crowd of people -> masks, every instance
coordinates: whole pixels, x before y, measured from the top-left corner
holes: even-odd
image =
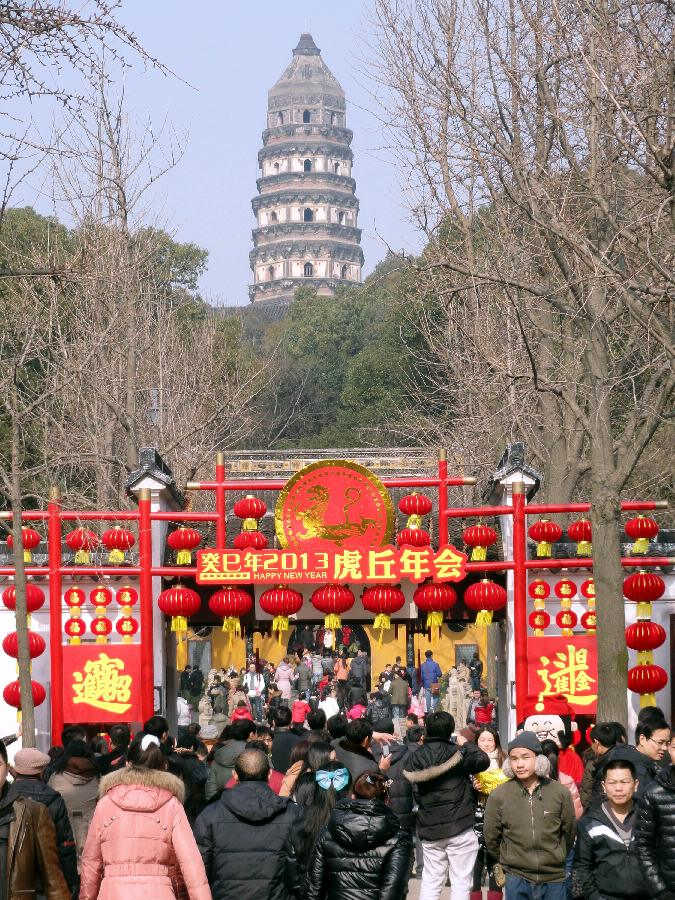
[[[235,687],[245,696],[232,707],[227,686],[228,722],[210,747],[202,739],[200,725],[185,714],[173,738],[166,718],[154,715],[135,736],[122,724],[92,740],[80,725],[65,728],[61,745],[46,753],[22,748],[8,768],[5,745],[0,745],[0,870],[7,900],[38,891],[51,900],[120,900],[180,898],[230,900],[405,900],[410,878],[420,878],[420,900],[438,900],[448,885],[451,900],[497,900],[542,900],[675,898],[675,741],[660,709],[642,709],[632,745],[619,723],[597,723],[589,733],[590,745],[574,777],[559,768],[566,752],[558,744],[523,729],[504,749],[492,724],[459,725],[438,703],[440,670],[431,653],[415,675],[428,707],[421,716],[412,709],[411,673],[398,660],[385,668],[369,692],[367,665],[335,660],[333,672],[313,671],[307,685],[289,662],[288,690],[269,680],[253,660]],[[207,677],[202,687],[219,692],[218,682]]]

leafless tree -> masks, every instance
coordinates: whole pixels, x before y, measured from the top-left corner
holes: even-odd
[[[586,472],[593,528],[598,624],[600,718],[626,720],[626,656],[622,617],[615,615],[622,585],[618,523],[620,497],[647,448],[667,422],[674,385],[672,326],[674,273],[675,165],[672,21],[668,4],[619,2],[588,4],[579,0],[373,0],[379,54],[377,71],[397,137],[398,160],[406,174],[416,213],[429,238],[429,251],[422,265],[428,282],[439,281],[449,323],[460,322],[464,351],[478,338],[475,324],[487,309],[488,334],[504,333],[486,360],[499,371],[504,389],[517,391],[517,405],[533,400],[526,429],[540,431],[549,459],[564,462],[548,476],[572,488]]]

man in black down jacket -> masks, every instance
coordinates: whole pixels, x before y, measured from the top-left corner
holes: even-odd
[[[662,768],[657,775],[656,780],[642,798],[638,808],[636,831],[636,840],[638,854],[645,878],[650,889],[649,896],[667,900],[675,897],[675,742],[672,738],[669,747],[672,762],[670,766]]]
[[[478,850],[478,841],[474,829],[476,802],[471,776],[488,769],[490,761],[487,755],[474,744],[468,744],[464,738],[451,739],[455,724],[452,715],[443,711],[433,711],[425,717],[425,744],[409,757],[403,771],[404,776],[412,785],[418,805],[417,828],[422,845],[424,863],[420,900],[438,900],[445,885],[449,866],[453,897],[468,896],[472,885],[473,869]]]
[[[239,783],[223,793],[218,801],[210,805],[197,819],[195,826],[195,838],[203,860],[214,900],[285,900],[289,895],[284,847],[293,823],[301,816],[300,809],[287,798],[277,796],[268,786],[269,763],[266,755],[260,750],[247,749],[237,758],[235,770]]]
[[[58,857],[64,877],[73,897],[77,897],[79,890],[79,879],[75,843],[71,826],[64,800],[60,794],[42,780],[43,772],[50,762],[50,757],[36,749],[25,748],[18,751],[11,770],[14,780],[9,789],[9,797],[26,797],[44,805],[55,827]]]
[[[361,773],[368,771],[378,771],[378,763],[370,750],[373,733],[372,725],[366,719],[358,719],[348,723],[345,737],[334,746],[336,757],[349,771],[354,782]]]

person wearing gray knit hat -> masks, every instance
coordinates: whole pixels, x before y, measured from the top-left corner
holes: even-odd
[[[536,897],[540,900],[566,900],[568,886],[566,882],[565,861],[574,843],[576,824],[571,792],[560,783],[549,778],[550,765],[542,753],[542,746],[536,734],[526,730],[517,735],[508,745],[508,757],[503,768],[510,779],[492,791],[486,803],[484,822],[484,841],[489,854],[498,859],[505,873],[505,900]]]

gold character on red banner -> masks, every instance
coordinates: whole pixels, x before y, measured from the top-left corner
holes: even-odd
[[[123,660],[109,657],[106,653],[101,652],[97,659],[91,659],[84,663],[83,671],[73,671],[73,704],[86,704],[97,709],[112,713],[123,714],[131,708],[131,697],[132,677],[124,672],[125,666]]]
[[[544,709],[544,698],[561,694],[565,695],[571,704],[581,706],[589,706],[597,700],[597,694],[594,687],[596,680],[591,676],[587,649],[583,647],[576,647],[572,644],[567,644],[565,650],[557,652],[554,657],[540,656],[540,666],[536,671],[540,679],[541,688],[537,692],[538,699],[536,709]]]

